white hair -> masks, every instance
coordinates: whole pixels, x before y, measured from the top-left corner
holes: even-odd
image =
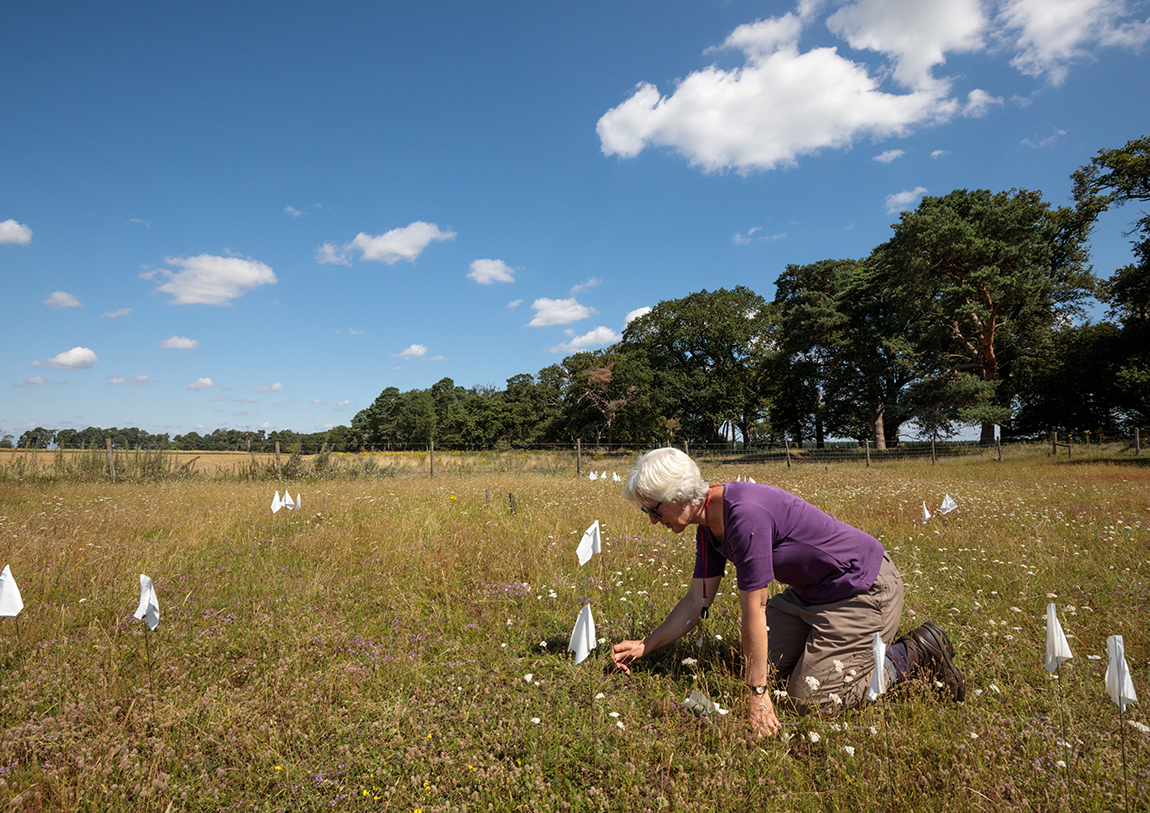
[[[702,478],[698,467],[688,455],[674,447],[660,447],[647,452],[641,456],[628,475],[623,494],[628,501],[638,504],[640,496],[659,502],[677,502],[695,504],[702,502],[708,493],[709,483]]]

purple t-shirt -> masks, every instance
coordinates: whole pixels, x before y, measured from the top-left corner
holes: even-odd
[[[739,590],[758,590],[776,579],[790,586],[800,598],[810,604],[823,604],[841,600],[868,591],[877,577],[884,554],[882,544],[870,535],[835,518],[789,492],[773,486],[741,482],[724,483],[723,501],[724,539],[718,540],[701,526],[696,530],[697,551],[694,578],[722,576],[728,560],[735,565]]]

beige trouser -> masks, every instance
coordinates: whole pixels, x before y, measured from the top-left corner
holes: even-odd
[[[865,695],[874,666],[873,635],[878,631],[888,646],[896,636],[904,600],[903,578],[888,555],[884,555],[879,574],[869,591],[841,601],[819,605],[807,604],[789,588],[769,600],[766,611],[768,629],[768,659],[787,692],[790,706],[803,713],[818,708],[831,713],[856,703]],[[806,678],[815,678],[816,685]]]

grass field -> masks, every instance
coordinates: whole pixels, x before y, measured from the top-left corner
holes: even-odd
[[[714,482],[744,476],[782,486],[881,538],[907,578],[905,629],[932,618],[949,630],[968,680],[968,701],[948,704],[921,686],[832,718],[785,716],[781,739],[747,741],[741,719],[742,682],[734,576],[730,573],[709,620],[703,650],[686,639],[640,662],[632,677],[606,673],[608,645],[651,629],[682,594],[692,561],[691,541],[654,527],[621,497],[619,484],[580,479],[558,466],[483,472],[463,461],[448,477],[391,469],[288,482],[304,511],[270,513],[276,481],[194,476],[128,483],[49,476],[0,479],[0,565],[10,564],[27,606],[17,621],[0,619],[0,810],[346,810],[447,811],[560,810],[1013,811],[1150,809],[1150,723],[1143,702],[1128,707],[1124,725],[1104,688],[1106,636],[1122,633],[1136,689],[1150,696],[1150,468],[1076,456],[875,465],[703,466]],[[1075,655],[1053,680],[1043,668],[1045,608],[1054,600]],[[577,667],[565,648],[576,614],[590,600],[603,645]],[[153,577],[163,617],[153,634],[134,618],[141,572]],[[603,527],[603,552],[580,569],[573,549],[585,528],[597,518]],[[696,717],[680,705],[696,687],[734,711],[726,717]],[[946,517],[935,511],[945,492],[960,506]],[[936,516],[921,524],[924,499]]]

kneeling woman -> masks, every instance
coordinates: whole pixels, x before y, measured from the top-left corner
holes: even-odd
[[[658,448],[643,455],[628,476],[623,493],[655,522],[677,533],[697,524],[695,566],[689,590],[657,628],[643,639],[622,641],[611,649],[612,664],[629,674],[629,663],[680,638],[699,622],[717,591],[728,561],[735,565],[739,592],[748,717],[753,730],[768,735],[781,731],[768,688],[768,667],[801,713],[820,706],[830,711],[859,701],[866,691],[874,665],[872,638],[877,631],[889,646],[884,664],[888,685],[921,672],[940,683],[954,700],[963,700],[965,681],[953,663],[953,649],[944,631],[929,621],[894,642],[903,605],[903,580],[878,540],[785,491],[771,486],[740,482],[709,485],[691,458],[675,448]],[[789,587],[768,600],[768,586],[776,579]]]

